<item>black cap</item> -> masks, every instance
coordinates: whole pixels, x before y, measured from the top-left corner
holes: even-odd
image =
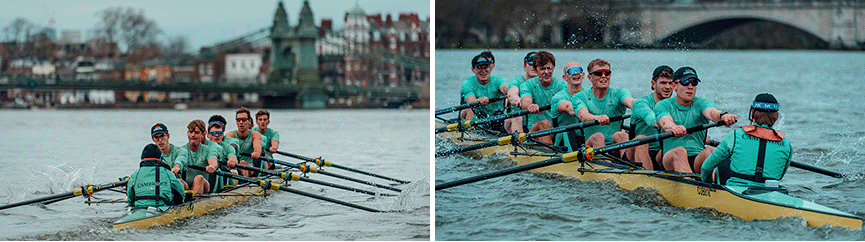
[[[665,65],[661,65],[654,69],[652,76],[652,78],[653,80],[659,76],[664,70],[668,70],[671,73],[673,73],[673,69],[669,66]]]
[[[761,93],[756,96],[754,101],[751,107],[758,110],[769,112],[775,112],[779,110],[780,106],[777,101],[775,97],[771,94],[767,93]]]
[[[223,127],[227,125],[227,122],[225,118],[220,115],[214,115],[210,117],[208,121],[208,126],[212,123],[216,122],[220,123]]]
[[[700,81],[695,70],[693,68],[689,67],[682,67],[675,71],[672,79],[674,80],[678,80],[682,81],[683,80],[687,80],[691,78],[695,78],[698,81]]]
[[[166,126],[165,125],[161,123],[156,123],[151,129],[151,136],[155,136],[157,134],[168,134],[168,130]]]
[[[492,60],[486,57],[482,56],[482,54],[477,54],[472,60],[472,67],[477,67],[483,65],[489,65],[493,63]]]
[[[533,51],[528,53],[527,53],[525,57],[524,58],[524,63],[532,62],[537,52]]]
[[[149,145],[145,146],[142,152],[141,159],[149,158],[153,158],[160,159],[162,155],[162,154],[158,147],[154,144],[147,144]]]

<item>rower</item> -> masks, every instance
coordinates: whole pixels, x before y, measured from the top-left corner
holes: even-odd
[[[493,54],[489,51],[485,51],[473,57],[471,63],[472,65],[471,70],[475,75],[467,78],[463,80],[460,92],[461,96],[466,103],[479,102],[484,105],[471,109],[463,109],[460,113],[460,119],[467,120],[472,120],[476,115],[480,118],[485,118],[495,115],[504,113],[505,104],[489,104],[490,99],[504,96],[508,96],[508,101],[515,104],[517,97],[509,94],[509,88],[514,88],[507,79],[490,74],[495,65]],[[512,118],[505,120],[500,124],[491,124],[490,127],[495,130],[506,132],[512,132],[519,129],[520,121]]]
[[[224,133],[224,126],[216,122],[208,124],[208,130],[206,138],[202,137],[202,146],[210,146],[210,149],[216,152],[219,169],[226,172],[230,172],[230,168],[233,168],[238,162],[236,151],[231,145],[223,141]],[[216,174],[209,174],[208,181],[213,181],[211,192],[216,192],[221,190],[225,185],[229,185],[233,179],[226,179],[223,177],[217,177]]]
[[[553,126],[560,126],[573,124],[581,122],[576,117],[576,111],[586,108],[582,100],[573,96],[582,92],[582,84],[584,75],[584,71],[577,61],[570,61],[565,65],[562,77],[567,82],[567,88],[558,92],[552,97],[551,104],[556,109],[552,109],[551,114],[557,124]],[[573,131],[563,133],[556,134],[556,145],[561,146],[563,145],[567,147],[569,152],[580,149],[574,146],[580,146],[584,142],[579,142],[580,137]]]
[[[262,138],[260,133],[252,129],[250,111],[244,107],[242,107],[236,111],[236,122],[238,130],[227,133],[225,137],[238,138],[238,147],[237,149],[238,153],[249,153],[251,157],[241,156],[240,160],[244,161],[248,164],[253,164],[251,166],[266,169],[274,165],[270,162],[262,162],[259,159],[262,153]]]
[[[790,164],[792,153],[792,147],[783,133],[772,128],[779,117],[779,105],[773,94],[763,93],[756,96],[749,111],[749,119],[753,125],[743,126],[727,134],[721,142],[701,166],[701,177],[703,181],[709,182],[712,177],[712,171],[716,168],[729,170],[731,177],[727,179],[723,177],[718,179],[720,184],[759,187],[777,186],[777,180],[781,180]],[[724,159],[730,159],[729,165],[724,167],[718,167]],[[775,182],[766,183],[771,180]]]
[[[737,116],[718,110],[712,100],[696,97],[697,86],[700,81],[693,67],[681,67],[673,74],[674,88],[676,92],[675,98],[670,98],[659,101],[655,106],[655,113],[658,118],[657,125],[666,132],[671,132],[676,136],[662,142],[664,170],[691,173],[695,171],[700,171],[703,161],[712,153],[713,147],[705,147],[707,133],[705,130],[688,134],[686,128],[723,120],[727,127],[737,122]]]
[[[153,144],[149,144],[144,147],[141,157],[140,168],[130,176],[127,186],[127,199],[129,206],[138,207],[162,206],[180,204],[184,202],[184,186],[179,179],[177,179],[169,167],[163,160],[163,155],[157,145]]]
[[[528,115],[528,120],[529,132],[533,132],[540,131],[552,128],[552,115],[550,111],[540,112],[540,106],[551,105],[553,95],[560,91],[567,89],[567,84],[562,80],[552,75],[555,67],[555,58],[550,52],[544,51],[539,51],[533,58],[534,69],[538,76],[524,82],[519,88],[521,98],[520,103],[520,108],[533,113]],[[548,143],[552,143],[552,136],[546,136],[538,137],[538,141]]]
[[[186,174],[185,181],[192,186],[193,194],[200,194],[212,192],[211,185],[216,185],[216,182],[211,175],[218,168],[217,153],[210,145],[203,145],[205,130],[205,126],[203,120],[193,120],[187,126],[188,130],[187,133],[189,142],[184,147],[187,151],[189,158],[187,166],[192,166],[207,167],[205,172],[193,169],[189,169]]]
[[[652,75],[651,84],[652,93],[638,98],[633,102],[633,106],[630,126],[631,130],[630,136],[637,138],[659,134],[655,124],[656,118],[654,110],[655,106],[658,101],[666,99],[672,96],[674,84],[672,78],[673,72],[672,68],[666,65],[662,65],[655,68]],[[638,160],[635,156],[647,156],[651,162],[646,162],[642,163],[645,170],[664,170],[660,152],[661,146],[659,142],[652,142],[646,147],[639,147],[635,149],[630,149],[625,151],[625,158],[632,161]],[[643,158],[639,160],[644,160],[647,158]]]
[[[189,188],[187,184],[181,179],[184,177],[186,170],[186,162],[188,158],[186,150],[182,148],[169,143],[170,135],[166,126],[160,122],[151,127],[151,136],[154,143],[160,150],[163,156],[163,160],[170,168],[171,172],[175,174],[176,177],[180,178],[185,188]]]
[[[223,128],[224,130],[227,126],[227,122],[225,118],[223,116],[219,115],[212,115],[208,121],[208,126],[211,124],[216,123],[220,124]],[[239,140],[236,138],[223,135],[222,140],[227,143],[235,149],[235,154],[236,154],[238,147]]]
[[[510,80],[510,85],[512,86],[508,91],[508,95],[509,97],[513,96],[519,99],[519,88],[521,84],[532,78],[537,76],[537,72],[535,72],[533,59],[537,52],[533,51],[526,54],[524,58],[523,67],[524,71],[523,75],[514,78]],[[516,123],[521,124],[514,129],[516,130],[510,130],[509,133],[517,131],[521,132],[525,131],[527,119],[525,119],[521,116],[512,118]],[[519,110],[519,100],[516,100],[516,103],[512,102],[509,108],[515,110],[513,111]]]
[[[262,149],[266,157],[272,157],[272,154],[278,150],[279,146],[279,133],[272,129],[268,128],[270,121],[270,115],[269,111],[263,109],[256,112],[256,124],[258,125],[258,129],[252,128],[261,134],[262,138]]]

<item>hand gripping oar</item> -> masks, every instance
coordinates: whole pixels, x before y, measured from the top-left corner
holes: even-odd
[[[438,115],[452,112],[462,110],[462,109],[478,107],[484,105],[479,102],[473,102],[461,105],[443,109],[435,111],[435,115]],[[506,99],[508,97],[504,96],[502,97],[490,98],[488,104]]]
[[[320,167],[327,166],[345,170],[374,177],[392,181],[397,182],[403,184],[407,184],[411,182],[405,181],[376,174],[364,171],[359,170],[352,168],[339,165],[329,162],[320,157],[318,158],[312,158],[306,157],[299,155],[280,151],[276,151],[276,153],[298,159],[310,162],[313,162]]]
[[[344,186],[332,183],[310,179],[305,177],[302,177],[298,175],[285,172],[277,172],[269,170],[248,166],[238,164],[233,167],[240,169],[258,172],[271,175],[278,176],[283,179],[288,180],[302,181],[336,188],[355,192],[362,193],[375,196],[375,195],[390,196],[397,196],[392,194],[380,193]]]
[[[266,157],[262,156],[259,159],[269,162],[271,162],[285,166],[298,169],[303,173],[316,173],[346,180],[368,185],[372,186],[386,189],[394,191],[401,192],[401,190],[390,186],[382,185],[349,177],[324,171],[321,171],[313,167],[311,167],[305,164],[295,164],[287,162],[281,161]],[[241,155],[246,156],[250,156],[250,153],[238,153]]]
[[[436,185],[435,189],[439,190],[478,181],[497,177],[561,163],[567,163],[575,161],[583,162],[587,160],[592,160],[595,155],[645,144],[669,138],[674,136],[671,131],[666,133],[658,134],[647,137],[632,140],[597,148],[585,147],[580,150],[564,154],[559,157],[536,162],[509,168],[498,171],[451,182]],[[691,133],[717,126],[724,125],[724,121],[717,122],[688,128],[687,133]]]
[[[497,140],[480,143],[458,147],[454,149],[440,152],[436,152],[435,158],[436,157],[453,154],[495,146],[502,146],[514,143],[519,143],[524,142],[530,138],[532,138],[570,131],[570,130],[581,129],[593,126],[598,125],[599,121],[591,121],[589,122],[583,122],[559,127],[546,130],[528,133],[515,133],[511,135],[498,138]],[[629,118],[630,115],[619,116],[610,118],[610,122],[620,121]]]
[[[121,186],[125,186],[128,182],[129,177],[124,177],[115,182],[96,186],[92,185],[87,185],[70,192],[68,192],[51,196],[24,201],[0,206],[0,210],[30,204],[51,200],[60,199],[66,199],[82,195],[89,196],[96,192],[107,189]]]
[[[499,120],[530,114],[529,110],[522,110],[490,117],[485,119],[476,119],[469,121],[462,121],[450,124],[445,127],[437,128],[435,132],[436,134],[440,133],[445,132],[468,129],[475,126]],[[539,111],[545,111],[550,109],[552,107],[549,105],[539,107]]]
[[[794,161],[790,161],[790,166],[810,171],[817,173],[837,178],[844,178],[844,175],[840,173],[822,168]],[[708,144],[708,145],[717,147],[717,146],[721,143],[715,140],[710,140]]]
[[[289,192],[309,197],[343,205],[367,211],[374,212],[385,212],[382,211],[366,207],[350,203],[334,199],[313,194],[289,188],[270,181],[266,179],[260,179],[250,178],[225,172],[220,170],[216,170],[213,174],[233,179],[249,182],[255,184],[257,184],[261,187],[267,189],[280,190]],[[197,169],[195,170],[205,171],[205,168],[203,167],[193,165],[189,165],[188,168]]]

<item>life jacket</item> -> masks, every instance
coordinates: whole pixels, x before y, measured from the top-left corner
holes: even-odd
[[[154,170],[154,195],[138,195],[138,192],[133,189],[136,184],[128,184],[133,187],[132,194],[129,198],[129,204],[135,205],[135,201],[142,200],[153,200],[158,202],[160,201],[165,205],[178,204],[183,203],[183,195],[176,192],[171,188],[171,179],[177,179],[172,176],[166,178],[162,178],[160,168],[162,168],[169,172],[171,171],[167,164],[157,159],[146,159],[141,161],[139,170],[146,168],[150,168]],[[171,189],[171,197],[167,197],[161,196],[161,189]],[[161,188],[161,179],[168,179],[168,188]],[[145,181],[137,180],[136,182],[147,182]]]
[[[767,145],[768,140],[778,142],[783,141],[785,135],[777,130],[753,125],[741,126],[741,129],[748,135],[758,138],[759,142],[755,173],[752,175],[738,173],[734,171],[730,171],[732,177],[736,177],[742,179],[760,183],[764,183],[767,178],[763,176],[764,163]]]

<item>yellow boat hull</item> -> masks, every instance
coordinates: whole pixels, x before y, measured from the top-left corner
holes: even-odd
[[[850,228],[856,230],[862,227],[863,221],[861,217],[776,192],[765,193],[758,195],[742,195],[745,188],[705,183],[677,177],[669,176],[662,172],[654,171],[623,169],[620,165],[598,160],[584,163],[576,162],[558,164],[530,170],[530,172],[559,174],[565,176],[577,178],[582,181],[599,181],[610,180],[616,182],[622,189],[633,190],[641,187],[657,190],[672,206],[688,208],[709,208],[739,217],[747,221],[776,219],[784,217],[800,217],[806,220],[808,226],[817,227],[825,225]],[[483,156],[507,154],[518,165],[523,165],[552,158],[552,154],[534,149],[528,146],[515,147],[511,145],[490,147],[466,153]],[[450,140],[460,145],[469,145],[495,139],[476,132],[467,132],[464,136],[457,132],[440,133],[438,138]],[[589,169],[581,172],[580,168]],[[436,127],[443,125],[437,122]]]

